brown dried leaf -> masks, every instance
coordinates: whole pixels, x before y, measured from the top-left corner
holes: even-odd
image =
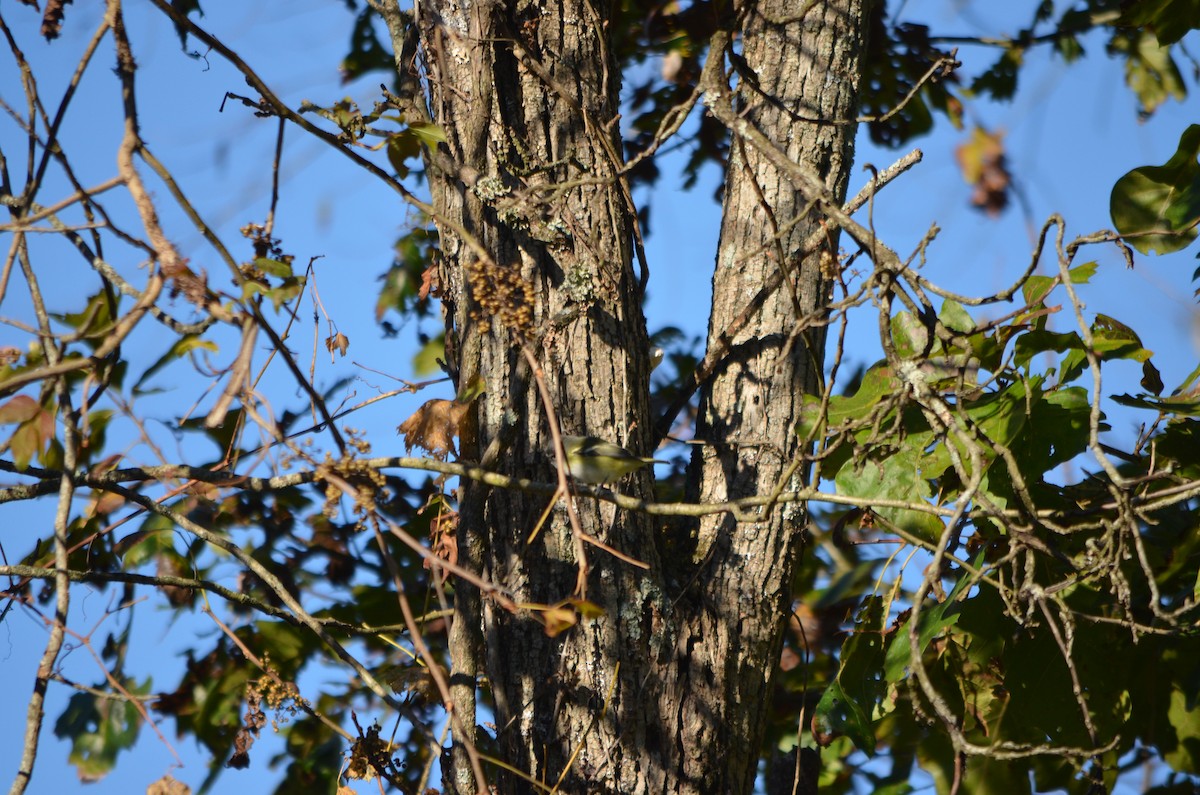
[[[244,723],[235,735],[234,742],[234,751],[226,765],[227,768],[244,769],[250,765],[250,759],[249,752],[267,722],[267,717],[261,706],[261,697],[258,691],[251,688],[246,691],[247,711],[243,717]]]
[[[156,562],[156,574],[160,577],[186,577],[190,572],[186,571],[182,565],[182,561],[174,554],[160,554]],[[163,585],[159,587],[172,606],[178,608],[191,605],[196,600],[196,593],[191,588],[175,585]]]
[[[36,400],[26,395],[19,395],[0,406],[0,424],[22,423],[31,419],[37,415],[40,410],[40,406]]]
[[[446,562],[452,566],[457,564],[458,554],[458,548],[456,534],[458,516],[456,512],[446,511],[435,517],[430,524],[431,551],[441,560]],[[433,558],[426,558],[423,565],[427,569],[431,569],[438,565]],[[442,571],[443,579],[446,573]]]
[[[92,465],[89,471],[92,476],[99,476],[116,469],[118,465],[124,458],[123,453],[114,453],[98,461]]]
[[[154,782],[149,785],[146,791],[146,795],[191,795],[192,790],[188,785],[175,779],[169,775],[164,775],[163,777]]]
[[[436,704],[440,702],[439,693],[436,682],[429,669],[423,665],[414,663],[407,665],[399,665],[390,667],[384,671],[381,677],[397,695],[406,695],[430,704]]]
[[[48,0],[44,14],[40,33],[49,41],[57,38],[60,34],[66,5],[73,0]]]
[[[431,265],[423,271],[421,285],[418,291],[418,299],[424,300],[431,295],[438,298],[439,294],[438,269],[436,265]]]
[[[998,216],[1008,204],[1012,180],[1007,168],[1002,130],[992,134],[981,127],[976,127],[969,141],[957,147],[955,154],[967,183],[973,186],[971,201],[972,205],[993,217]]]
[[[435,459],[444,460],[452,453],[457,454],[454,440],[460,433],[461,424],[470,405],[442,399],[433,399],[424,404],[398,427],[398,432],[404,435],[406,453],[414,446],[426,449]]]
[[[338,333],[330,336],[326,338],[325,343],[327,350],[331,355],[331,360],[335,349],[341,356],[345,356],[349,346],[349,337],[339,331]]]
[[[93,492],[93,495],[84,511],[84,515],[88,517],[111,515],[125,505],[127,499],[122,495],[109,492]]]

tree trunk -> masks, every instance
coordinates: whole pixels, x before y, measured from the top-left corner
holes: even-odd
[[[537,385],[541,378],[565,433],[593,433],[647,456],[652,424],[648,411],[649,352],[639,284],[631,264],[632,203],[616,176],[621,164],[617,121],[620,75],[607,56],[608,4],[577,0],[507,3],[436,0],[418,5],[417,31],[429,89],[428,108],[448,140],[429,161],[434,210],[441,241],[440,293],[446,310],[448,362],[459,386],[478,380],[486,389],[461,440],[462,455],[496,471],[543,481],[555,479],[548,418]],[[736,526],[731,517],[702,523],[700,531],[707,554],[688,570],[692,587],[681,595],[677,566],[665,568],[655,546],[659,529],[643,515],[577,498],[582,531],[648,564],[647,571],[587,546],[586,598],[605,612],[551,638],[537,609],[511,614],[459,581],[450,638],[456,722],[455,747],[444,763],[446,791],[476,792],[461,740],[475,730],[475,683],[486,675],[501,759],[529,777],[565,792],[706,793],[751,792],[786,609],[798,518],[778,511],[760,523]],[[770,231],[803,210],[804,199],[752,152],[736,146],[728,183],[711,328],[721,329],[774,268],[789,267],[791,276],[741,337],[729,363],[703,397],[705,439],[700,495],[721,500],[770,490],[797,450],[790,432],[801,390],[811,390],[819,378],[823,329],[797,325],[826,298],[817,256],[799,256],[798,247],[817,221],[809,218],[774,239]],[[783,1],[745,15],[745,57],[761,88],[782,102],[782,110],[753,93],[742,93],[750,118],[799,161],[818,165],[839,198],[845,190],[854,126],[801,123],[789,115],[842,120],[853,117],[863,22],[860,0],[819,3],[799,21]],[[458,536],[460,561],[511,593],[518,603],[550,605],[576,594],[581,547],[560,504],[533,543],[526,545],[547,498],[464,483]],[[499,792],[528,792],[531,784],[494,766],[487,777]],[[650,476],[646,472],[622,482],[622,490],[650,497]],[[404,62],[404,30],[391,26],[398,60]],[[739,406],[738,393],[756,398],[755,406]]]
[[[463,455],[499,472],[546,481],[555,479],[549,422],[535,379],[543,379],[564,433],[597,435],[644,453],[649,442],[648,399],[649,354],[639,285],[631,266],[631,209],[615,176],[620,166],[616,119],[620,77],[606,57],[606,9],[580,0],[557,3],[435,2],[421,5],[420,31],[432,97],[432,118],[446,132],[449,163],[434,161],[432,185],[442,248],[441,287],[447,309],[447,351],[461,385],[479,377],[487,390],[477,403],[477,437],[462,439]],[[607,613],[550,638],[536,610],[513,615],[458,584],[453,645],[458,718],[473,727],[471,683],[485,673],[491,693],[499,748],[506,763],[551,786],[562,776],[564,792],[635,792],[649,765],[646,731],[662,724],[636,697],[650,670],[647,639],[655,604],[662,601],[645,572],[589,546],[586,598]],[[531,545],[525,545],[548,499],[469,484],[463,486],[459,539],[463,560],[525,604],[555,605],[575,593],[581,548],[559,508]],[[648,518],[582,499],[576,502],[584,532],[657,568]],[[473,793],[474,785],[460,749],[449,763],[448,786]],[[530,784],[492,767],[488,776],[501,792],[527,792]],[[649,498],[650,476],[643,472],[633,488]]]
[[[813,394],[822,380],[828,276],[838,254],[838,233],[830,232],[816,251],[804,250],[804,242],[821,227],[822,217],[812,211],[812,200],[747,142],[734,137],[728,169],[708,340],[709,348],[729,346],[721,367],[702,393],[697,438],[708,442],[698,453],[698,501],[719,502],[776,491],[801,487],[809,467],[790,467],[802,450],[794,430],[804,393]],[[792,573],[805,520],[804,507],[792,504],[772,510],[761,521],[737,523],[731,515],[714,515],[701,521],[695,557],[702,567],[683,613],[684,635],[703,640],[690,648],[681,696],[690,722],[707,728],[686,746],[685,770],[696,769],[696,780],[714,782],[713,791],[751,792],[782,638],[791,606]],[[804,4],[788,0],[767,0],[750,6],[743,17],[743,64],[740,68],[739,113],[795,161],[814,168],[838,203],[844,199],[852,161],[860,68],[866,30],[864,0],[834,0]],[[780,268],[786,277],[732,340],[725,336],[769,277]],[[728,748],[725,769],[713,770],[712,747]]]
[[[723,363],[701,396],[697,438],[707,443],[698,451],[699,502],[717,502],[773,493],[782,483],[788,490],[801,487],[809,468],[789,468],[802,451],[794,430],[804,393],[814,394],[822,381],[829,269],[836,264],[838,235],[832,229],[817,251],[804,251],[804,243],[819,228],[823,217],[812,211],[812,200],[747,142],[734,138],[728,167],[708,340],[709,348],[728,345]],[[685,744],[684,775],[700,784],[697,791],[749,793],[753,788],[784,628],[792,607],[791,583],[806,512],[802,505],[792,504],[771,510],[760,522],[737,523],[732,515],[714,515],[701,520],[694,559],[702,569],[681,613],[684,636],[700,639],[690,647],[680,693],[687,725],[704,727]],[[834,0],[800,3],[790,0],[765,0],[743,9],[742,34],[744,64],[738,64],[740,114],[795,161],[816,170],[837,202],[844,200],[853,153],[861,58],[867,26],[864,0]],[[784,280],[732,340],[725,336],[776,269],[783,269]],[[713,748],[722,749],[723,761],[714,769]]]

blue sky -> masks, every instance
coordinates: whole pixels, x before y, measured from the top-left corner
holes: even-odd
[[[1168,160],[1197,106],[1168,103],[1147,123],[1138,122],[1135,97],[1123,87],[1122,66],[1104,56],[1099,38],[1092,36],[1086,61],[1066,67],[1046,50],[1034,51],[1013,104],[972,104],[966,121],[1006,130],[1010,167],[1027,197],[1035,229],[1054,211],[1067,219],[1069,237],[1109,227],[1108,198],[1112,184],[1129,169]],[[315,361],[317,386],[353,375],[351,403],[394,388],[397,384],[354,363],[411,379],[414,326],[404,327],[398,339],[384,339],[373,317],[375,297],[397,235],[416,219],[395,194],[326,146],[288,129],[276,234],[300,264],[317,255],[316,281],[325,309],[352,343],[347,358],[331,363],[320,342],[328,332],[323,315],[314,332],[311,302],[303,304],[293,345],[307,367],[315,333],[320,349]],[[143,137],[239,259],[252,256],[236,229],[266,216],[276,126],[231,101],[218,113],[224,92],[251,93],[237,72],[214,56],[195,61],[181,54],[174,31],[147,3],[129,2],[129,33],[138,58]],[[926,275],[954,290],[985,295],[1007,284],[1024,268],[1033,247],[1028,222],[1016,206],[995,220],[973,211],[953,153],[965,136],[940,119],[933,135],[912,143],[925,152],[924,162],[883,192],[874,205],[877,231],[904,256],[935,222],[943,229],[931,250]],[[237,4],[208,1],[200,23],[240,53],[293,108],[304,98],[326,105],[347,94],[369,109],[381,78],[375,75],[341,86],[335,69],[346,48],[352,18],[341,3],[323,0]],[[646,243],[652,277],[646,309],[650,330],[674,324],[690,335],[704,336],[720,209],[710,201],[719,175],[711,168],[690,194],[679,190],[679,157],[667,158],[653,200],[653,234]],[[1169,390],[1197,365],[1191,330],[1194,250],[1164,258],[1143,258],[1128,272],[1112,247],[1097,247],[1077,261],[1096,258],[1102,266],[1096,281],[1081,291],[1090,313],[1103,312],[1131,324],[1152,351]],[[120,89],[111,71],[112,47],[105,42],[76,99],[61,139],[86,186],[114,176]],[[56,101],[104,10],[98,2],[68,6],[63,37],[49,46],[37,34],[38,20],[32,9],[8,4],[5,17],[33,66],[44,98]],[[216,631],[202,620],[169,624],[167,615],[145,604],[138,609],[130,673],[169,687],[183,665],[178,653],[197,635]],[[22,716],[46,633],[37,618],[18,608],[0,627],[0,671],[7,681],[4,702]],[[930,23],[941,32],[964,34],[1013,32],[1023,19],[1010,19],[1012,4],[927,1],[905,3],[905,17]],[[97,285],[82,278],[83,265],[63,243],[43,236],[31,244],[53,308],[72,311]],[[173,766],[173,756],[147,728],[140,743],[92,793],[140,791]],[[77,779],[51,729],[70,692],[52,685],[33,793],[69,790]],[[170,457],[181,449],[167,427],[199,398],[206,384],[162,380],[163,394],[142,399],[140,410],[163,421],[151,431]],[[380,455],[402,451],[393,429],[432,393],[385,400],[356,414],[350,423],[367,431]],[[228,287],[223,266],[174,207],[165,188],[153,183],[168,233],[196,268],[206,268],[215,287]],[[0,520],[0,540],[10,562],[26,554],[29,539],[20,528],[48,526],[50,505],[5,505]],[[71,613],[77,629],[100,626],[95,640],[121,625],[111,594],[76,589]],[[213,791],[262,790],[276,778],[265,762],[280,746],[263,737],[249,771],[228,771]],[[175,740],[170,721],[159,725],[187,765],[172,774],[194,786],[204,777],[205,760],[189,740]],[[13,719],[0,724],[0,781],[16,769],[21,725]],[[0,124],[0,143],[18,180],[25,168],[23,136],[7,117]],[[880,355],[872,323],[861,323],[848,339],[851,361],[869,363]],[[865,182],[864,162],[883,168],[903,153],[879,150],[861,136],[851,193]],[[169,343],[149,324],[126,345],[130,358],[153,361]],[[64,674],[94,684],[100,676],[86,649],[78,648],[60,660]],[[1108,392],[1137,391],[1138,367],[1118,364],[1106,370]],[[15,68],[0,66],[0,98],[17,109],[24,103]],[[296,407],[301,399],[285,379],[264,382],[277,410]],[[962,48],[963,74],[971,77],[995,60],[995,50]],[[114,245],[105,253],[135,284],[140,279],[135,253]],[[21,289],[9,288],[0,317],[28,317]],[[41,200],[47,204],[72,192],[53,168]],[[127,426],[131,461],[154,463]],[[0,345],[28,343],[25,335],[0,324]],[[129,219],[129,207],[114,191],[110,200],[121,218]],[[315,689],[330,673],[315,671],[301,683]],[[1115,432],[1128,435],[1131,421],[1115,413]],[[1073,327],[1066,312],[1053,321],[1059,331]],[[181,298],[173,307],[186,318],[189,309]],[[213,454],[183,447],[184,457]],[[228,362],[228,347],[215,360]]]

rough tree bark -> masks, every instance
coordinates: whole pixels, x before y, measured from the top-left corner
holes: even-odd
[[[648,344],[638,282],[631,265],[631,208],[614,175],[620,166],[617,124],[619,76],[606,56],[606,9],[569,0],[559,3],[435,2],[421,5],[418,22],[434,120],[447,133],[446,160],[436,158],[431,168],[442,250],[441,291],[447,310],[447,348],[460,385],[479,377],[487,389],[478,403],[476,437],[462,439],[463,455],[498,471],[550,481],[554,473],[547,414],[534,379],[543,378],[564,433],[591,433],[642,451],[648,444]],[[553,784],[565,772],[564,791],[638,791],[636,782],[656,766],[642,727],[658,727],[662,719],[634,697],[651,669],[646,652],[650,618],[642,608],[664,600],[644,572],[590,548],[586,598],[610,611],[605,620],[586,622],[553,639],[531,613],[511,615],[459,585],[452,641],[460,721],[473,727],[471,686],[486,673],[504,761],[535,779]],[[527,603],[552,604],[576,592],[579,545],[559,510],[533,544],[525,544],[547,500],[467,484],[462,493],[459,544],[462,559]],[[648,518],[578,501],[583,531],[658,568]],[[448,786],[470,793],[475,787],[457,740]],[[528,791],[529,784],[493,769],[492,778],[502,792]],[[649,475],[643,474],[636,487],[649,497]]]
[[[631,262],[633,207],[616,176],[621,164],[617,118],[620,77],[606,49],[610,4],[585,0],[526,1],[433,0],[418,4],[414,27],[390,4],[388,16],[401,73],[412,74],[414,44],[423,63],[427,94],[413,105],[441,127],[448,139],[428,161],[441,246],[440,292],[446,311],[448,360],[460,386],[478,378],[486,388],[461,446],[463,457],[500,472],[543,480],[553,479],[549,424],[536,379],[542,379],[565,433],[593,433],[648,455],[653,422],[648,409],[649,354],[638,279]],[[507,764],[564,792],[661,793],[751,792],[765,713],[787,607],[798,519],[780,512],[749,526],[722,519],[701,524],[696,557],[683,570],[660,559],[656,527],[643,515],[577,499],[583,531],[649,564],[644,571],[588,546],[586,598],[606,611],[551,639],[534,613],[509,614],[464,584],[457,584],[451,637],[452,681],[459,732],[444,764],[446,791],[477,791],[461,741],[475,729],[475,682],[486,675],[500,754]],[[705,450],[696,493],[710,500],[770,491],[797,450],[790,433],[799,391],[813,388],[819,377],[823,329],[803,323],[825,300],[818,254],[801,256],[798,245],[819,221],[813,216],[776,235],[771,231],[805,210],[805,200],[776,172],[739,144],[730,167],[711,328],[723,329],[774,268],[789,268],[788,289],[773,296],[736,343],[729,362],[703,396]],[[861,0],[805,3],[803,13],[782,0],[742,7],[744,80],[754,80],[770,100],[747,87],[740,96],[750,119],[798,160],[818,166],[839,199],[845,190],[854,125],[802,121],[853,118],[863,23]],[[458,540],[460,560],[513,593],[518,602],[552,604],[576,592],[580,547],[560,506],[533,544],[525,545],[546,500],[467,483],[463,486]],[[488,780],[502,792],[527,792],[529,783],[491,767]],[[643,473],[622,488],[649,497],[649,475]]]
[[[708,348],[729,347],[718,370],[701,394],[697,438],[708,443],[698,451],[692,467],[699,470],[698,502],[718,502],[802,487],[808,468],[791,466],[802,449],[794,431],[804,393],[816,393],[822,379],[830,269],[836,266],[838,234],[832,227],[815,250],[804,245],[824,224],[815,201],[746,141],[734,135],[727,174],[708,338]],[[708,792],[752,792],[772,685],[791,602],[791,580],[806,516],[802,504],[792,504],[772,510],[762,521],[737,523],[732,515],[711,515],[700,522],[694,558],[701,570],[681,615],[683,636],[702,640],[689,646],[681,697],[686,723],[705,726],[685,748],[685,770],[696,769],[695,779],[714,784]],[[740,9],[744,63],[737,63],[739,115],[763,133],[795,163],[805,164],[820,175],[830,196],[839,204],[844,200],[852,159],[868,0],[834,0],[799,3],[789,0],[763,0]],[[733,339],[726,336],[773,273],[782,268],[783,286],[769,294]],[[724,749],[725,770],[712,772],[708,754],[713,747]]]

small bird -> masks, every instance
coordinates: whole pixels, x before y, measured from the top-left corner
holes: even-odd
[[[637,457],[622,447],[591,436],[562,436],[570,474],[576,480],[583,483],[597,485],[615,482],[625,475],[646,466],[658,463],[670,463],[656,459]]]

